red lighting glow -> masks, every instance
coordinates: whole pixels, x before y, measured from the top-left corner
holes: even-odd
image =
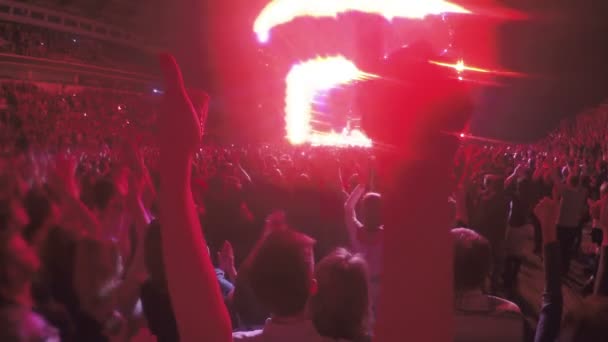
[[[293,144],[309,143],[313,145],[350,146],[370,147],[373,142],[360,131],[355,129],[351,130],[345,128],[341,133],[333,132],[321,132],[313,131],[311,124],[313,118],[312,107],[313,100],[319,91],[331,89],[341,85],[345,85],[357,80],[369,79],[375,76],[361,71],[349,60],[341,56],[323,58],[319,57],[294,65],[289,72],[286,78],[286,91],[285,106],[287,139]]]
[[[261,43],[266,43],[269,39],[271,30],[275,27],[289,22],[299,17],[327,17],[336,18],[339,14],[353,11],[382,16],[388,20],[396,18],[422,19],[429,15],[436,15],[444,13],[461,13],[468,14],[472,12],[463,7],[443,0],[325,0],[273,0],[264,7],[255,21],[253,29]]]

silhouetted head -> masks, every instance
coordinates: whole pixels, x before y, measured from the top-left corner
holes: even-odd
[[[309,298],[316,291],[316,283],[313,278],[314,265],[313,250],[314,240],[306,235],[288,229],[270,233],[265,239],[252,257],[250,273],[251,286],[260,303],[275,316],[289,317],[303,313]]]
[[[451,229],[454,249],[454,288],[457,293],[472,290],[479,289],[483,286],[485,279],[490,275],[492,257],[490,245],[486,238],[469,229],[461,228]]]
[[[368,279],[367,264],[361,256],[351,254],[345,249],[339,248],[322,259],[316,267],[315,276],[318,286],[318,291],[311,299],[311,306],[313,321],[318,331],[322,336],[353,341],[361,339],[366,333],[370,307],[368,288]]]

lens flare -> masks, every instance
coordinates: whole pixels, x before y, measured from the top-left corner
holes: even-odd
[[[454,63],[449,63],[434,61],[429,61],[429,63],[436,65],[445,67],[452,68],[458,72],[458,73],[462,73],[466,71],[486,74],[490,74],[499,76],[514,77],[525,77],[526,75],[522,73],[510,71],[491,69],[487,69],[466,65],[462,59]]]
[[[341,85],[346,85],[354,81],[374,78],[375,76],[359,70],[353,62],[341,56],[332,57],[318,57],[293,66],[286,77],[285,113],[287,138],[291,144],[311,143],[313,145],[349,146],[371,146],[371,140],[358,130],[344,129],[341,133],[331,132],[324,133],[313,131],[311,124],[313,117],[313,109],[312,105],[316,95],[321,91],[331,89]]]
[[[339,14],[353,11],[382,16],[388,20],[396,18],[422,19],[429,15],[436,15],[444,13],[459,13],[468,14],[472,12],[462,7],[444,0],[317,0],[273,0],[264,7],[255,21],[253,29],[261,43],[267,42],[270,36],[270,31],[275,27],[289,22],[299,17],[327,17],[334,18]]]

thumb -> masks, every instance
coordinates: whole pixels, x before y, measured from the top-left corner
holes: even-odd
[[[159,56],[159,60],[162,73],[166,88],[166,91],[175,94],[186,96],[185,88],[181,71],[175,59],[171,54],[165,53],[161,53]]]
[[[187,93],[190,99],[198,117],[203,126],[207,117],[208,108],[210,99],[209,95],[205,91],[198,89],[191,89],[186,90]]]

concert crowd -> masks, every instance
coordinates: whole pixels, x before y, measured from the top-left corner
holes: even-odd
[[[161,55],[166,94],[141,94],[94,89],[52,91],[27,82],[3,82],[0,124],[0,341],[139,341],[145,331],[159,341],[435,341],[452,334],[455,341],[605,341],[608,335],[608,237],[608,144],[608,107],[601,106],[565,121],[542,142],[520,145],[435,135],[426,130],[415,136],[415,152],[393,131],[363,122],[371,137],[398,147],[394,150],[276,145],[230,145],[202,142],[200,120],[209,99],[203,92],[186,93],[174,58]],[[530,254],[542,261],[544,288],[537,317],[527,320],[519,305],[520,275]],[[589,274],[579,303],[566,308],[561,285],[575,263],[583,263]],[[451,329],[415,335],[416,326],[433,320],[440,307],[453,318]],[[39,32],[11,33],[4,25],[4,36],[39,42]],[[441,124],[420,113],[417,123],[441,131]],[[37,42],[22,54],[46,53]],[[450,128],[464,128],[466,117],[449,123]],[[582,248],[587,236],[594,248]],[[397,119],[394,129],[405,129]],[[430,161],[416,153],[435,156]]]

